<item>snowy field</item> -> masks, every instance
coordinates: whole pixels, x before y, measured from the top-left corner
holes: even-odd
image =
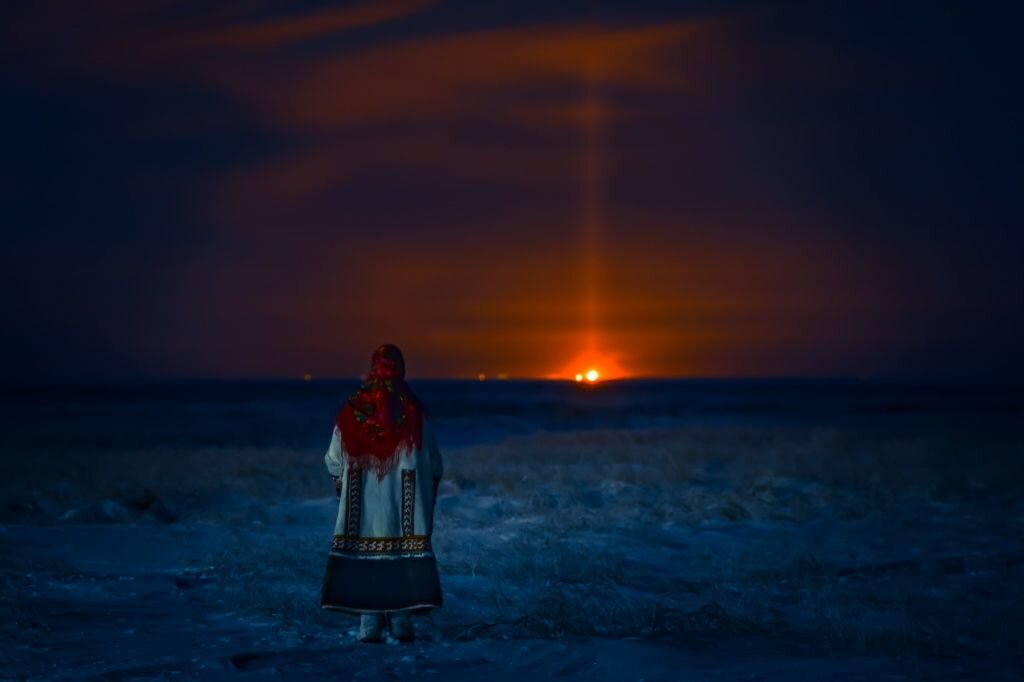
[[[253,439],[102,439],[85,427],[112,419],[68,410],[64,423],[80,438],[38,432],[40,422],[9,408],[0,479],[0,679],[247,679],[305,677],[339,679],[793,680],[966,679],[1019,680],[1024,672],[1024,449],[1019,410],[965,417],[840,420],[734,419],[709,426],[682,422],[670,427],[595,428],[587,415],[585,428],[494,430],[461,443],[448,420],[447,477],[440,490],[435,536],[446,607],[417,621],[417,643],[354,644],[355,618],[318,609],[319,589],[336,506],[321,460],[331,423],[295,447]],[[230,415],[189,403],[209,421],[239,424],[237,404]],[[121,405],[117,420],[134,418]],[[174,412],[169,422],[192,424]]]

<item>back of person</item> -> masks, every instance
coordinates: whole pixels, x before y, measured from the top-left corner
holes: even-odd
[[[350,397],[338,415],[325,461],[340,501],[320,602],[323,607],[361,615],[360,641],[381,641],[386,627],[394,638],[407,642],[414,638],[410,615],[441,607],[443,599],[431,541],[435,500],[444,467],[423,407],[405,381],[404,359],[398,347],[384,344],[374,353],[370,372],[364,384]]]

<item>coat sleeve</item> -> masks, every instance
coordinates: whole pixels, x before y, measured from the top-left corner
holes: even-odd
[[[340,497],[341,477],[344,471],[344,465],[342,460],[341,441],[338,429],[335,427],[333,431],[331,442],[324,457],[325,464],[328,471],[334,481],[336,495]]]

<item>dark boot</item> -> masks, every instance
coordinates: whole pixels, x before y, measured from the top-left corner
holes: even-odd
[[[362,614],[360,618],[360,629],[357,637],[357,641],[362,642],[382,642],[385,623],[385,618],[383,614],[375,613],[373,614]]]
[[[415,635],[410,613],[406,611],[401,612],[392,612],[388,614],[389,626],[392,637],[401,642],[413,642]]]

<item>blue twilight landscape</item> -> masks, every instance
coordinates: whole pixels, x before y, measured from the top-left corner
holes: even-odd
[[[964,675],[1010,680],[1020,671],[1024,624],[1019,608],[1024,574],[1024,513],[1018,493],[1024,479],[1021,387],[830,381],[623,381],[588,385],[545,381],[413,382],[436,425],[447,467],[438,502],[435,541],[446,605],[430,618],[416,618],[417,644],[368,650],[350,640],[355,619],[318,608],[323,565],[336,503],[323,463],[335,413],[357,382],[313,380],[9,387],[3,392],[0,549],[5,672],[17,680],[219,676],[228,671],[274,675],[363,676],[442,674],[445,680],[557,675],[570,679],[677,679],[694,675],[722,679],[961,679]]]

